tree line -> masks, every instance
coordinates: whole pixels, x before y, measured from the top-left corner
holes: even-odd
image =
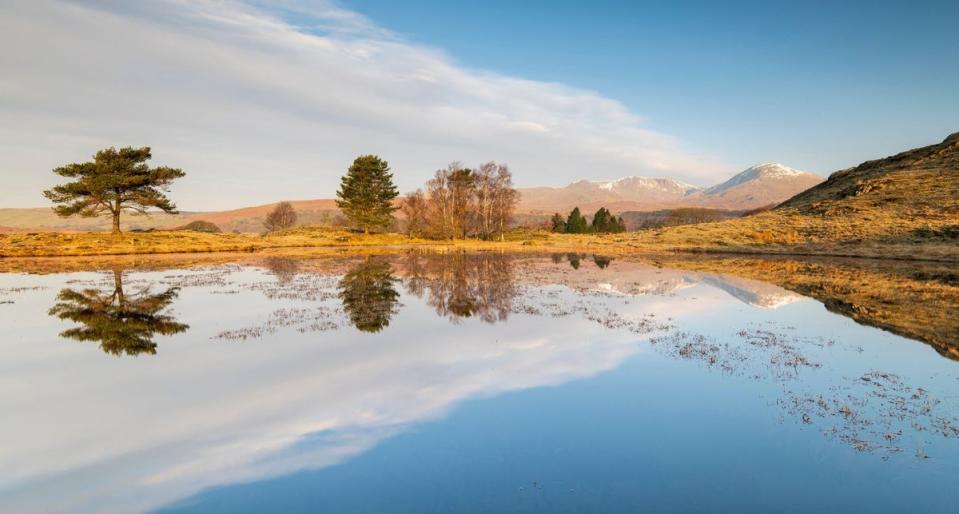
[[[410,238],[463,239],[472,237],[490,240],[503,238],[513,219],[519,199],[508,165],[491,161],[470,169],[457,161],[438,171],[423,187],[400,198],[389,163],[375,154],[356,157],[341,179],[336,195],[336,205],[353,227],[366,233],[402,229]],[[173,180],[186,176],[182,169],[167,167],[150,167],[146,162],[152,158],[151,148],[110,148],[98,151],[91,162],[71,164],[54,169],[54,173],[74,180],[45,191],[44,195],[55,204],[54,211],[62,217],[77,215],[85,217],[111,216],[113,232],[119,234],[121,214],[125,212],[144,214],[157,211],[173,214],[178,212],[176,206],[165,194]],[[621,232],[626,229],[622,219],[614,216],[605,208],[599,209],[589,223],[576,207],[565,220],[557,212],[552,221],[552,231],[571,233],[596,233]],[[269,233],[284,230],[296,225],[297,214],[290,202],[281,202],[266,217],[264,225]],[[395,215],[397,210],[403,215],[400,221]]]
[[[625,223],[622,217],[616,217],[607,209],[604,206],[597,210],[593,217],[591,222],[587,221],[586,217],[581,214],[579,207],[575,207],[565,219],[560,213],[555,213],[551,219],[550,225],[552,232],[581,234],[586,233],[617,233],[626,231]]]

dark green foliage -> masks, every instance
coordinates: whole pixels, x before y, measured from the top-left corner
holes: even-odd
[[[393,182],[388,163],[373,154],[356,158],[348,170],[347,174],[342,177],[340,188],[337,192],[336,204],[351,222],[368,232],[372,229],[382,229],[390,226],[394,222],[393,213],[397,208],[392,203],[399,193]]]
[[[585,217],[581,213],[579,208],[575,207],[570,213],[566,221],[566,233],[587,233],[589,230],[589,226]]]
[[[610,211],[604,207],[601,207],[595,214],[593,218],[591,227],[593,233],[616,233],[625,231],[625,223],[621,217],[618,218],[610,213]]]
[[[396,279],[392,275],[392,269],[389,263],[381,258],[372,257],[350,270],[338,283],[339,295],[344,309],[355,327],[361,331],[375,333],[388,326],[391,318],[398,310],[398,299],[400,295],[395,288]]]
[[[56,204],[54,211],[62,217],[77,215],[90,218],[109,213],[113,219],[113,233],[120,233],[120,214],[124,209],[147,215],[152,208],[168,213],[177,213],[176,206],[163,194],[172,181],[185,175],[182,170],[168,167],[150,168],[146,163],[152,156],[150,147],[136,148],[129,147],[118,149],[112,147],[97,152],[91,162],[70,164],[53,170],[57,175],[77,179],[73,182],[58,185],[44,192],[45,196]]]
[[[611,220],[611,214],[605,207],[601,207],[594,215],[591,226],[593,232],[602,233],[610,232]],[[613,216],[612,220],[612,224],[615,225],[615,219]]]
[[[614,258],[607,256],[602,256],[593,254],[593,258],[594,262],[598,268],[603,269],[607,268],[610,264]]]
[[[580,266],[581,260],[581,256],[576,253],[567,253],[567,259],[571,267],[578,270]]]
[[[613,232],[617,233],[626,232],[626,225],[624,220],[621,216],[616,218],[616,221]]]
[[[555,213],[551,219],[551,232],[564,233],[567,231],[567,226],[566,221],[560,213]]]
[[[264,225],[269,232],[273,232],[290,228],[294,226],[297,220],[297,213],[289,202],[281,202],[265,217]]]
[[[176,228],[173,230],[184,231],[190,231],[206,233],[222,233],[221,229],[216,225],[214,223],[202,220],[197,220]]]
[[[84,326],[66,330],[61,333],[61,337],[82,341],[98,342],[104,352],[116,355],[156,354],[156,346],[152,339],[155,334],[170,335],[186,331],[190,326],[178,322],[164,310],[178,297],[178,288],[171,288],[161,293],[151,295],[148,289],[142,290],[134,295],[124,295],[121,270],[114,270],[114,289],[111,294],[92,289],[77,291],[69,288],[61,290],[57,298],[58,302],[50,309],[49,314],[64,320],[69,320]]]

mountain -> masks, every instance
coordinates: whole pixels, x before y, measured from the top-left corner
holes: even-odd
[[[540,187],[519,189],[521,196],[519,207],[522,210],[537,211],[567,211],[578,205],[586,213],[605,206],[615,212],[626,210],[636,210],[638,206],[645,206],[650,210],[675,205],[691,192],[697,190],[695,186],[667,178],[655,178],[633,176],[611,181],[595,181],[581,180],[563,187]]]
[[[742,211],[777,203],[822,181],[817,175],[792,169],[778,164],[769,163],[754,166],[715,186],[703,189],[674,179],[632,176],[610,181],[581,180],[563,187],[536,187],[518,189],[521,195],[516,222],[540,224],[552,212],[567,212],[577,205],[587,216],[602,206],[616,213],[635,211],[647,212],[682,207],[698,207]],[[216,212],[182,212],[178,215],[124,216],[122,226],[123,230],[178,227],[197,220],[213,222],[224,231],[262,232],[265,215],[277,204],[270,204]],[[96,231],[109,229],[109,220],[101,218],[59,218],[48,208],[0,209],[0,232],[23,231]],[[340,214],[332,199],[291,201],[299,216],[299,224],[332,224]]]
[[[794,169],[778,163],[763,163],[751,167],[722,183],[693,193],[684,200],[691,205],[725,209],[751,209],[779,203],[798,193],[823,182],[823,178],[815,174]]]
[[[634,246],[710,249],[732,252],[809,254],[939,260],[956,260],[959,246],[959,133],[954,133],[940,143],[910,150],[835,172],[825,181],[793,197],[770,210],[749,216],[706,224],[671,227],[661,230],[635,234]],[[954,274],[932,279],[954,284],[959,277]]]
[[[720,184],[706,188],[701,188],[673,179],[632,176],[604,182],[582,180],[561,188],[543,187],[521,189],[520,209],[531,211],[565,212],[577,206],[587,213],[604,206],[615,212],[632,211],[651,211],[681,207],[702,207],[731,210],[748,210],[779,203],[798,193],[822,182],[823,178],[812,173],[796,170],[777,163],[764,163],[749,168]]]

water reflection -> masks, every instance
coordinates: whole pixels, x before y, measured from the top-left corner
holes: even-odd
[[[391,317],[397,313],[400,294],[394,284],[399,280],[392,276],[392,267],[388,261],[381,257],[371,257],[347,271],[337,286],[342,306],[354,326],[361,331],[372,333],[379,332],[389,325]]]
[[[123,271],[115,268],[112,272],[114,281],[112,290],[105,291],[92,288],[80,290],[65,288],[59,292],[56,304],[49,310],[49,314],[82,325],[60,332],[61,337],[86,342],[97,342],[104,352],[115,355],[156,354],[156,344],[153,340],[155,335],[172,335],[185,332],[190,326],[178,322],[167,310],[178,296],[178,288],[174,287],[153,295],[148,286],[133,293],[125,293],[123,286]]]
[[[438,315],[457,322],[464,318],[476,317],[487,323],[502,321],[508,318],[517,289],[514,281],[512,256],[498,253],[453,253],[446,255],[409,254],[403,261],[405,273],[404,285],[411,294],[425,299]]]
[[[263,264],[273,275],[277,277],[278,282],[282,285],[290,283],[296,275],[299,270],[299,260],[294,258],[281,256],[269,256],[264,259]]]
[[[492,253],[408,254],[375,257],[297,258],[258,255],[238,264],[144,271],[133,277],[116,268],[112,288],[63,289],[51,314],[81,324],[75,331],[115,354],[155,353],[154,334],[175,334],[191,343],[160,358],[108,366],[97,352],[66,353],[42,344],[60,329],[44,313],[54,293],[76,276],[0,276],[15,332],[0,342],[1,373],[0,409],[10,415],[0,427],[0,441],[17,441],[0,450],[0,512],[146,512],[161,505],[196,505],[195,513],[216,510],[201,494],[182,504],[172,502],[232,483],[256,491],[256,481],[294,476],[303,470],[325,468],[329,473],[286,490],[293,497],[330,486],[330,497],[348,496],[327,478],[375,477],[385,463],[422,473],[410,488],[437,480],[434,462],[487,462],[469,470],[484,487],[456,484],[465,498],[485,501],[489,511],[512,511],[520,483],[556,506],[574,496],[583,500],[577,511],[599,510],[640,498],[637,482],[655,489],[670,481],[702,490],[736,489],[746,472],[766,491],[788,481],[813,489],[831,486],[819,472],[835,468],[909,495],[902,477],[942,490],[959,462],[956,365],[904,339],[833,316],[821,304],[765,281],[717,273],[722,266],[689,260],[670,267],[625,258],[563,253],[545,257]],[[788,276],[795,289],[847,299],[859,313],[896,321],[864,287],[879,272],[842,271],[854,279],[835,284],[823,278],[844,268],[725,262],[762,278]],[[953,312],[957,302],[940,299],[911,310],[946,340],[956,331],[934,307]],[[929,269],[932,285],[905,284],[922,294],[954,292],[955,280]],[[453,510],[445,497],[427,494],[434,506],[410,500],[411,510]],[[528,487],[551,473],[564,485],[561,494]],[[410,447],[415,459],[381,457],[382,446]],[[413,427],[434,430],[419,444],[397,434],[419,433]],[[525,466],[522,476],[497,484],[493,479]],[[168,313],[175,300],[191,330]],[[800,478],[767,473],[773,469],[799,469]],[[752,496],[724,511],[748,511]],[[164,284],[163,294],[131,284]],[[475,416],[458,425],[443,424],[463,414]],[[662,505],[675,511],[680,491]],[[930,497],[923,497],[915,509],[928,511]],[[368,491],[381,491],[382,483],[363,483]],[[648,472],[651,480],[621,481]],[[260,497],[278,502],[275,490]],[[644,498],[666,498],[656,490]]]
[[[559,253],[549,255],[553,263],[560,263],[565,259],[573,269],[579,270],[582,260],[589,258],[589,254],[570,252],[565,254]],[[606,269],[613,260],[613,257],[600,255],[596,254],[592,254],[591,258],[598,269]]]

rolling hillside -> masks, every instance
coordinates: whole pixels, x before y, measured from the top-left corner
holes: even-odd
[[[939,259],[955,259],[959,236],[959,133],[954,133],[940,143],[904,152],[833,173],[825,182],[795,196],[774,209],[752,216],[721,222],[671,228],[639,234],[632,244],[772,253],[797,253]]]

